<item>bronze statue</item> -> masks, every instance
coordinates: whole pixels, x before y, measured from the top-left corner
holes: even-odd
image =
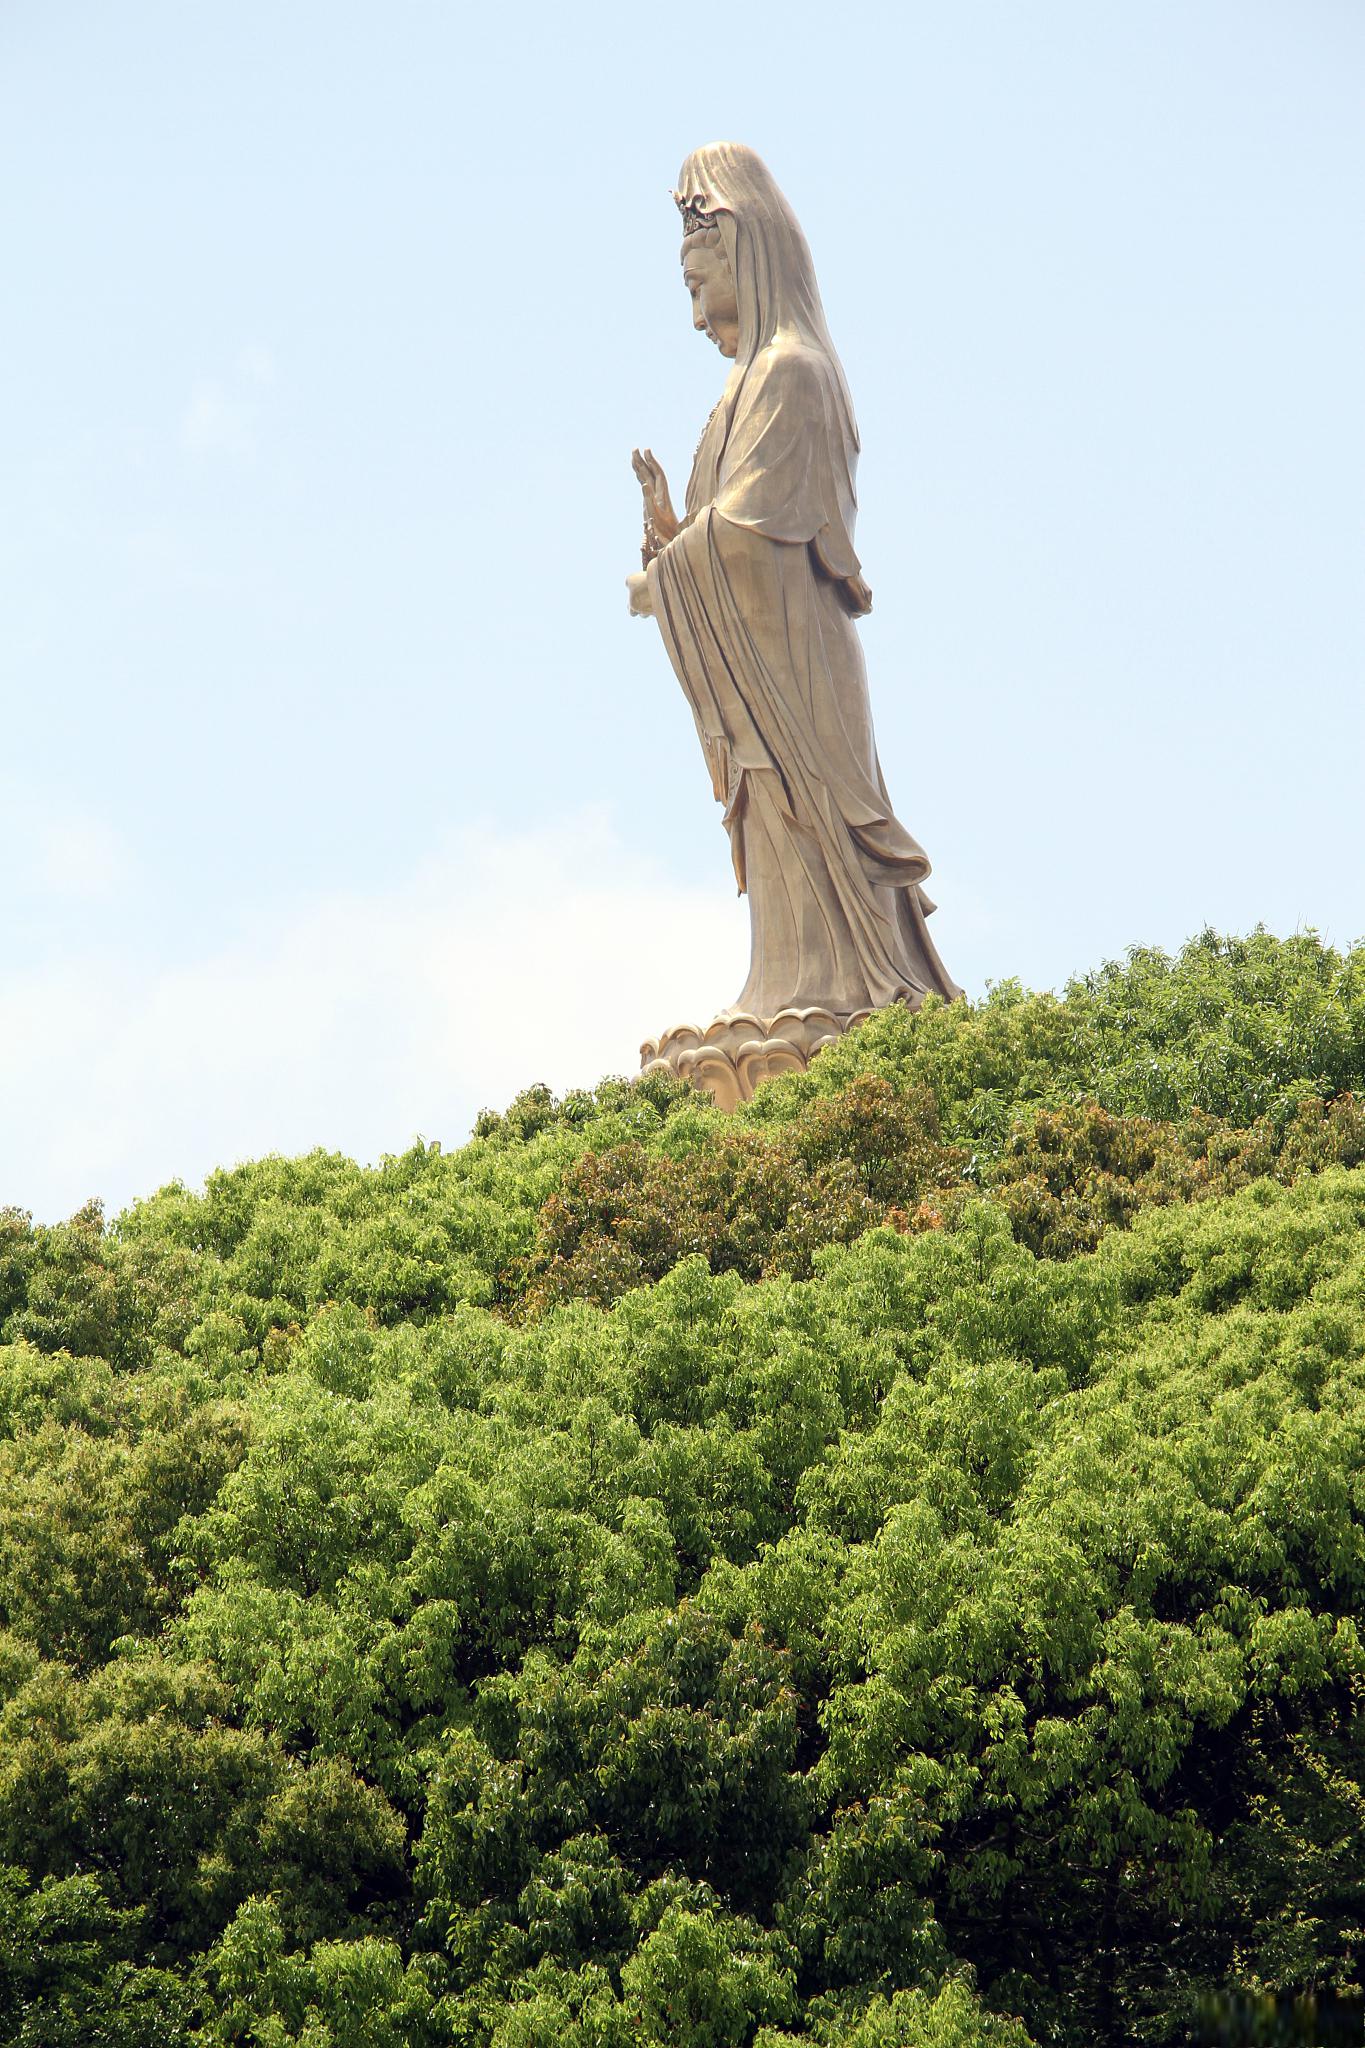
[[[826,325],[806,238],[763,161],[746,146],[720,142],[693,153],[679,175],[683,273],[696,325],[734,365],[697,448],[682,519],[675,515],[662,469],[648,450],[633,455],[645,505],[644,569],[628,579],[632,612],[655,618],[691,709],[730,839],[738,887],[750,897],[751,972],[735,1003],[704,1030],[685,1025],[642,1047],[646,1067],[662,1062],[705,1083],[724,1107],[747,1096],[766,1074],[803,1066],[817,1047],[880,1005],[959,995],[926,932],[928,856],[894,815],[879,764],[856,620],[872,603],[853,544],[858,436],[849,390]]]

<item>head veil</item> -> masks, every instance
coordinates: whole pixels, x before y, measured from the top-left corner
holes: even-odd
[[[681,211],[692,209],[708,217],[720,234],[735,279],[740,343],[721,404],[720,441],[739,410],[746,380],[762,352],[775,342],[797,343],[820,354],[826,364],[832,409],[829,455],[833,496],[840,506],[850,559],[856,496],[854,478],[860,443],[849,389],[827,326],[809,248],[794,212],[764,162],[753,149],[737,142],[718,142],[697,149],[684,161],[674,197]]]

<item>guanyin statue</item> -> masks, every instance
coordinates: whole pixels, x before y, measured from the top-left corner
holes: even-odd
[[[663,471],[648,449],[633,456],[645,503],[645,568],[628,579],[632,613],[654,617],[693,714],[716,800],[723,804],[739,888],[749,896],[752,940],[750,975],[735,1002],[706,1027],[679,1026],[641,1048],[646,1069],[661,1063],[692,1076],[729,1108],[769,1074],[803,1066],[817,1048],[879,1005],[958,995],[926,931],[928,856],[893,813],[879,763],[856,619],[872,605],[853,542],[858,434],[850,395],[824,317],[807,243],[793,212],[760,157],[742,144],[714,143],[688,157],[675,196],[682,218],[682,267],[696,325],[734,365],[697,449],[681,519],[674,511]]]

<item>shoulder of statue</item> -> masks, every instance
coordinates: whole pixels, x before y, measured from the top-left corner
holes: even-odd
[[[833,378],[828,360],[819,350],[804,343],[780,337],[757,353],[746,377],[741,403],[743,411],[769,414],[787,410],[820,418],[828,413]]]
[[[753,369],[763,381],[779,381],[795,389],[818,386],[823,387],[829,376],[828,360],[819,350],[799,340],[778,336],[754,357]]]

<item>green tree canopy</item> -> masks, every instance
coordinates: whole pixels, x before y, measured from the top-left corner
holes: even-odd
[[[1365,954],[1261,934],[1130,956],[1050,998],[1002,985],[982,1003],[884,1011],[729,1118],[667,1078],[556,1097],[534,1086],[454,1152],[423,1144],[368,1169],[327,1153],[262,1161],[157,1193],[110,1223],[93,1202],[59,1227],[0,1215],[0,2048],[625,2048],[788,2048],[1042,2048],[1358,2035],[1365,1920]]]

